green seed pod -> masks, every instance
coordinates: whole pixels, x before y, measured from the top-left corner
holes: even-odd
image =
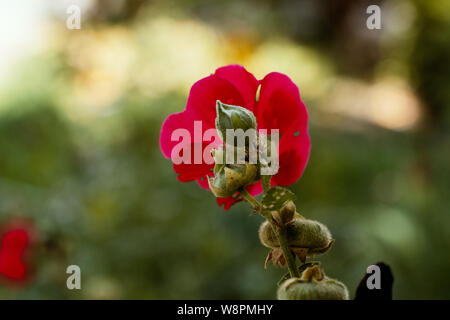
[[[241,188],[252,183],[256,179],[258,170],[257,171],[257,166],[253,164],[245,163],[238,168],[237,166],[233,167],[223,166],[214,178],[210,177],[208,178],[209,186],[213,194],[217,197],[230,197],[235,193]]]
[[[331,234],[326,226],[316,221],[296,217],[286,225],[286,235],[288,244],[295,253],[295,248],[300,248],[307,249],[306,255],[309,256],[327,251],[331,246],[333,242]],[[262,244],[269,248],[275,248],[279,247],[279,242],[269,223],[266,221],[261,226],[259,230],[259,237]]]
[[[277,298],[280,300],[348,300],[349,298],[348,290],[344,284],[336,280],[329,278],[321,271],[317,265],[308,268],[303,272],[300,278],[291,278],[283,282],[280,286],[277,292]]]

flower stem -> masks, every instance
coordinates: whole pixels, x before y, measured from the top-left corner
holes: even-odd
[[[248,202],[251,204],[256,211],[261,214],[261,206],[260,202],[256,199],[244,188],[242,188],[241,192],[240,190],[240,195]]]
[[[270,177],[270,175],[265,175],[261,177],[263,189],[265,194],[270,188],[271,175]]]
[[[278,232],[277,233],[277,228],[275,224],[272,222],[270,222],[273,230],[277,236],[280,244],[280,248],[282,249],[288,268],[291,278],[294,277],[300,277],[300,275],[297,266],[296,267],[295,257],[290,249],[290,248],[287,242],[286,231],[287,230],[283,227],[279,228]]]
[[[247,201],[251,204],[256,211],[268,220],[271,225],[273,231],[277,237],[281,249],[285,258],[289,272],[291,277],[300,277],[300,275],[296,265],[295,258],[291,251],[287,242],[286,231],[284,226],[278,226],[275,222],[271,215],[264,215],[261,210],[261,206],[260,202],[253,197],[244,187],[240,192],[240,195]]]

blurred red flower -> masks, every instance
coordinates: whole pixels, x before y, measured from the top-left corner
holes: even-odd
[[[258,80],[242,66],[236,65],[229,65],[218,69],[211,75],[196,82],[191,88],[186,107],[183,112],[170,115],[163,123],[160,136],[160,147],[164,156],[170,159],[172,150],[179,142],[171,139],[173,131],[180,128],[187,129],[194,137],[194,121],[202,121],[202,133],[208,129],[215,128],[216,108],[216,101],[219,100],[223,103],[245,107],[254,113],[257,119],[259,129],[278,129],[280,134],[279,147],[279,171],[272,179],[271,184],[285,186],[292,184],[299,179],[306,165],[310,151],[310,141],[307,125],[308,117],[306,108],[300,97],[298,88],[286,75],[274,72],[268,74],[262,80]],[[196,180],[201,187],[208,189],[207,176],[212,176],[214,164],[183,164],[173,164],[174,171],[178,174],[178,180],[184,182]],[[217,202],[227,210],[236,202],[240,200],[237,196],[227,198],[217,198]],[[262,186],[260,181],[245,187],[253,196],[262,193]],[[197,143],[201,143],[203,149],[209,144],[204,141],[191,141],[191,149]],[[259,99],[256,98],[257,90],[260,85]]]
[[[0,233],[0,275],[6,276],[8,280],[17,281],[23,281],[27,278],[29,270],[26,265],[25,259],[25,254],[27,250],[34,241],[35,237],[34,230],[30,223],[20,220],[13,220],[4,225]]]

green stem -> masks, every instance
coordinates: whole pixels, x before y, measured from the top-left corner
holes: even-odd
[[[271,177],[270,175],[263,175],[261,176],[262,184],[264,192],[265,193],[270,189],[270,185]]]
[[[244,188],[242,188],[241,192],[240,190],[240,195],[248,202],[253,206],[253,208],[261,214],[261,206],[260,202],[256,199]]]
[[[251,204],[256,211],[268,220],[271,225],[273,231],[277,237],[279,243],[287,264],[289,272],[291,277],[300,277],[298,269],[295,262],[295,257],[292,253],[287,242],[286,231],[283,225],[278,228],[277,229],[277,225],[271,215],[266,216],[262,213],[261,209],[261,205],[259,201],[254,198],[244,187],[240,192],[240,195],[247,201]]]
[[[294,277],[300,277],[300,274],[296,265],[295,258],[287,242],[286,231],[285,227],[279,228],[279,232],[277,232],[277,230],[276,225],[272,222],[271,221],[271,225],[274,232],[277,235],[279,243],[286,261],[291,278]]]

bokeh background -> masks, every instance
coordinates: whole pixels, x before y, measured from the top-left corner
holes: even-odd
[[[32,223],[38,236],[30,256],[31,267],[28,282],[20,285],[1,280],[0,298],[125,299],[274,299],[277,281],[285,272],[271,266],[265,271],[263,265],[267,250],[258,242],[257,231],[262,218],[249,215],[249,205],[240,202],[227,212],[217,206],[213,196],[193,183],[178,183],[170,162],[161,155],[158,143],[161,122],[171,113],[183,111],[190,86],[222,65],[240,63],[259,78],[272,71],[285,72],[295,81],[309,110],[312,153],[304,176],[292,187],[298,198],[298,208],[304,216],[326,223],[337,241],[329,253],[319,258],[328,275],[346,283],[352,295],[367,266],[380,260],[391,265],[395,278],[393,297],[397,299],[450,299],[450,187],[450,77],[450,1],[397,0],[393,1],[289,1],[285,0],[223,1],[189,0],[180,1],[100,0],[68,1],[19,0],[0,3],[0,225],[20,218]],[[72,263],[81,266],[82,290],[66,289],[66,267]],[[366,7],[371,4],[381,5],[382,30],[366,29]],[[66,29],[67,7],[71,4],[78,4],[83,12],[81,30]]]

